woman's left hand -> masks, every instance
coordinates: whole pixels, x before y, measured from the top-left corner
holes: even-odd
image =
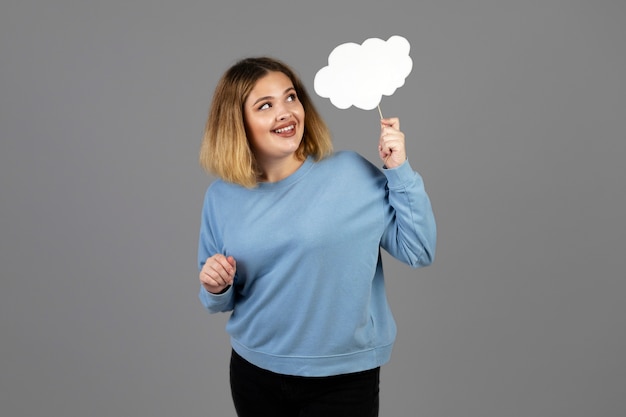
[[[389,169],[397,167],[404,163],[406,159],[405,138],[404,133],[400,129],[399,118],[386,118],[381,120],[381,131],[378,148],[380,157],[384,163],[385,167]]]

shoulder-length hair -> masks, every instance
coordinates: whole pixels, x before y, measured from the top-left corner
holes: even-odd
[[[259,171],[253,152],[249,144],[244,123],[244,104],[258,80],[271,72],[282,72],[291,80],[305,112],[304,134],[296,155],[301,161],[311,156],[319,160],[331,154],[333,149],[329,129],[316,109],[301,80],[291,68],[279,60],[269,57],[243,58],[226,71],[219,81],[215,89],[200,149],[199,158],[200,164],[205,171],[215,175],[228,182],[234,183],[250,188],[256,187]]]

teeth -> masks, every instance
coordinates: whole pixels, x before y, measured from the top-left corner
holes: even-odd
[[[281,133],[292,130],[294,129],[294,125],[291,125],[284,128],[276,129],[275,132],[277,133]]]

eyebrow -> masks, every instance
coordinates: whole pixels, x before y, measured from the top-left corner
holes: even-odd
[[[265,96],[257,99],[252,105],[254,106],[258,103],[262,101],[267,100],[274,98],[273,96]],[[294,88],[293,86],[288,88],[283,92],[283,96],[292,90],[295,91],[295,86]]]

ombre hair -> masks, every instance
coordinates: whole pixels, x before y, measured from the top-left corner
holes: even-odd
[[[271,72],[281,72],[291,80],[304,110],[304,131],[302,140],[295,154],[301,161],[310,156],[319,160],[331,154],[333,150],[330,132],[325,122],[315,108],[301,80],[290,67],[277,59],[266,57],[255,57],[240,60],[226,71],[219,81],[215,89],[200,149],[199,160],[200,164],[205,171],[226,181],[250,188],[254,187],[258,184],[259,169],[246,134],[243,106],[257,81]]]

